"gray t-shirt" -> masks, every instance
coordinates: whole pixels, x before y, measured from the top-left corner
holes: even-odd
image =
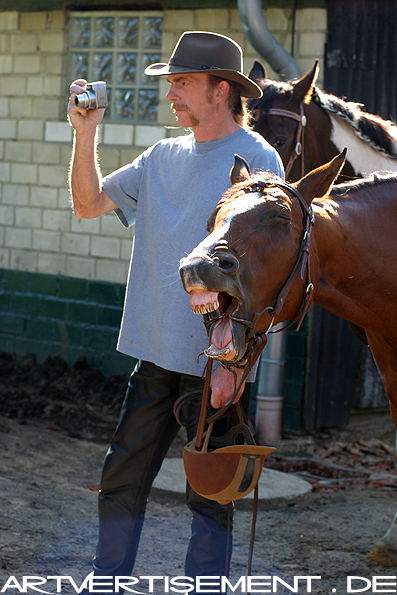
[[[257,133],[244,129],[240,129],[235,133],[214,142],[196,142],[192,134],[163,140],[148,149],[132,163],[105,177],[103,187],[107,194],[118,206],[116,213],[124,225],[129,226],[135,224],[135,239],[131,260],[123,315],[118,344],[118,350],[136,358],[151,361],[164,369],[201,376],[206,359],[196,360],[209,343],[201,316],[191,313],[188,294],[183,289],[178,272],[179,260],[193,249],[204,237],[207,220],[224,192],[230,185],[229,173],[234,161],[234,154],[238,153],[247,160],[252,170],[269,170],[283,177],[282,162],[276,151]]]

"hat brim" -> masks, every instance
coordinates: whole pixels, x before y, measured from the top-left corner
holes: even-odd
[[[149,76],[163,76],[173,74],[196,73],[206,73],[220,78],[238,83],[241,87],[241,96],[249,98],[260,98],[262,95],[262,91],[259,86],[246,76],[243,74],[237,71],[225,69],[214,69],[210,68],[206,69],[194,69],[186,67],[173,65],[166,63],[155,63],[145,68],[145,74]]]

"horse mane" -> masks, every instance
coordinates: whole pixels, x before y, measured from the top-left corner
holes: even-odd
[[[375,172],[365,178],[356,179],[334,185],[330,193],[330,197],[335,194],[338,195],[345,195],[350,197],[351,195],[364,189],[366,190],[379,187],[385,185],[397,183],[397,175],[394,173],[387,173]]]
[[[332,113],[346,121],[354,130],[361,140],[370,144],[374,149],[383,153],[390,158],[397,159],[397,126],[393,121],[383,119],[379,116],[363,111],[363,104],[344,100],[334,95],[326,93],[315,87],[312,99],[313,102],[325,110]]]
[[[326,111],[334,114],[348,123],[353,129],[355,133],[360,139],[369,144],[376,150],[393,159],[397,159],[397,124],[391,121],[383,119],[379,116],[365,112],[363,109],[363,104],[347,101],[329,93],[322,91],[317,87],[314,86],[311,101],[315,104]],[[268,107],[275,96],[287,96],[293,92],[293,84],[286,82],[281,82],[267,79],[263,79],[258,82],[263,90],[263,97],[257,100],[251,100],[250,105],[251,109]]]
[[[215,223],[216,215],[223,206],[230,202],[240,194],[254,187],[256,183],[266,183],[270,186],[285,182],[280,177],[273,173],[268,171],[259,171],[252,175],[248,178],[236,183],[225,191],[222,197],[208,220],[206,228],[208,232],[212,232]],[[339,197],[350,198],[355,194],[363,190],[367,191],[385,185],[397,183],[397,174],[393,173],[387,173],[376,172],[365,178],[355,179],[342,183],[334,185],[327,196],[331,198],[334,194]]]

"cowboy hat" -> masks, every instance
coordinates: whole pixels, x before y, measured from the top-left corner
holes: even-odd
[[[168,63],[154,63],[145,68],[145,73],[149,76],[156,76],[187,73],[205,72],[226,80],[238,83],[241,87],[241,96],[251,98],[257,98],[262,96],[262,92],[259,86],[242,73],[242,51],[239,45],[231,39],[223,35],[211,32],[193,31],[183,32],[179,39]]]

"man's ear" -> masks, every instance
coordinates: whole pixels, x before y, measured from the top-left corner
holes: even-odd
[[[219,99],[222,99],[228,96],[230,91],[230,84],[225,80],[221,80],[217,85],[215,93],[215,97]]]

